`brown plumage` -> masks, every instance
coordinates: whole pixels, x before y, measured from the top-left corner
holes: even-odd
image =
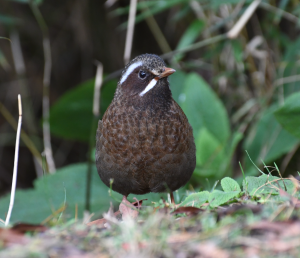
[[[195,154],[195,146],[192,129],[185,115],[182,110],[172,97],[167,76],[176,71],[166,67],[162,59],[155,55],[146,54],[137,57],[130,62],[124,69],[113,100],[98,125],[96,140],[96,163],[99,175],[103,182],[109,187],[111,178],[113,180],[112,189],[126,196],[131,193],[136,194],[144,194],[150,192],[162,192],[168,189],[172,191],[176,190],[188,182],[194,170],[196,161]]]

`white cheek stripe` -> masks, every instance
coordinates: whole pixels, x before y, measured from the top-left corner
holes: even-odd
[[[158,80],[158,78],[155,78],[150,81],[150,82],[146,87],[139,95],[142,96],[153,88],[156,84]]]
[[[128,67],[127,71],[123,75],[120,81],[120,84],[122,84],[132,72],[134,70],[138,67],[143,65],[142,61],[138,61],[140,62],[134,63]]]

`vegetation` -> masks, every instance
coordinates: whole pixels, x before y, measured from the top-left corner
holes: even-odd
[[[19,170],[19,187],[16,194],[10,229],[0,229],[0,257],[73,257],[78,254],[88,258],[101,254],[106,257],[142,254],[146,257],[248,257],[256,255],[262,257],[296,257],[299,250],[299,177],[300,109],[300,68],[299,59],[300,39],[299,32],[300,4],[294,0],[262,1],[219,0],[215,1],[196,0],[138,1],[131,57],[148,51],[161,55],[170,66],[178,71],[169,78],[173,96],[185,112],[193,128],[197,152],[197,164],[191,182],[175,193],[176,206],[169,203],[167,194],[151,194],[136,197],[144,200],[137,219],[120,222],[120,215],[113,213],[113,207],[118,207],[122,196],[106,188],[98,177],[94,162],[95,126],[112,100],[121,68],[124,67],[123,54],[130,5],[129,1],[107,1],[105,5],[96,0],[59,3],[39,0],[27,1],[6,1],[0,15],[0,82],[3,93],[0,97],[0,218],[4,219],[7,213],[15,137],[17,110],[15,94],[22,93],[24,124],[21,139]],[[92,113],[95,78],[95,69],[92,65],[96,58],[103,63],[104,74],[100,100],[100,115]],[[253,8],[248,22],[235,35],[233,28]],[[48,121],[50,125],[52,147],[45,142]],[[85,224],[101,217],[104,212],[104,219],[89,225]],[[52,164],[47,147],[51,147],[54,155]],[[39,225],[22,224],[19,228],[15,223],[20,221]],[[8,248],[13,243],[27,243],[26,248],[15,244]],[[44,105],[50,97],[50,110]],[[25,231],[36,232],[24,236]]]

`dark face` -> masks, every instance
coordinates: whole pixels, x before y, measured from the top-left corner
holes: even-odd
[[[151,82],[153,80],[152,84],[155,84],[153,83],[158,81],[154,78],[157,76],[153,74],[144,67],[140,66],[133,69],[134,70],[131,69],[129,74],[124,73],[126,74],[123,75],[128,77],[122,77],[121,82],[123,78],[123,82],[120,84],[123,94],[126,94],[130,96],[138,95],[142,93],[147,87]]]
[[[122,95],[126,97],[132,97],[140,100],[145,101],[145,98],[155,98],[165,89],[170,92],[167,77],[168,76],[176,71],[170,68],[166,68],[164,61],[159,57],[155,55],[149,54],[145,54],[137,57],[130,62],[124,69],[118,86],[117,93]],[[151,96],[154,94],[156,96]]]

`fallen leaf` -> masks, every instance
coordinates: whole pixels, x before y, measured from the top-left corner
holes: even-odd
[[[27,232],[45,232],[48,228],[45,226],[38,224],[19,223],[16,223],[11,229],[22,234],[25,234]]]
[[[129,202],[126,197],[124,197],[119,207],[119,211],[120,211],[122,215],[122,219],[124,220],[133,219],[137,218],[139,212],[138,211],[136,208],[136,206]]]
[[[0,243],[3,243],[5,247],[6,246],[9,246],[15,244],[25,244],[29,242],[28,238],[24,236],[25,235],[17,231],[10,229],[0,228]]]
[[[186,213],[186,215],[190,216],[197,215],[199,212],[204,211],[206,210],[204,209],[202,209],[194,207],[180,207],[178,208],[171,213],[172,214]]]

